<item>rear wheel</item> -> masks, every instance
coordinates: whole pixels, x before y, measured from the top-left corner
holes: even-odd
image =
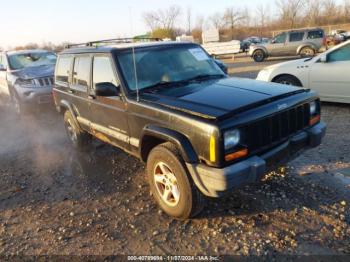
[[[263,50],[259,49],[255,51],[254,52],[252,56],[255,62],[263,62],[265,59],[266,58],[265,53]]]
[[[163,211],[169,215],[178,219],[186,219],[194,216],[201,212],[204,206],[204,197],[197,189],[188,173],[181,157],[176,147],[170,143],[165,143],[154,148],[149,155],[147,163],[147,169],[150,186],[151,191],[156,201]]]
[[[305,47],[301,49],[300,54],[300,55],[302,58],[307,57],[311,57],[315,55],[315,50],[313,48],[309,47]]]
[[[291,75],[285,75],[278,77],[272,82],[274,82],[286,85],[291,85],[295,86],[302,87],[302,85],[300,81],[295,77]]]
[[[81,130],[80,129],[76,124],[72,115],[70,111],[67,110],[64,115],[64,119],[65,127],[68,137],[74,146],[74,147],[79,148],[79,149],[84,148],[88,145],[91,140],[91,136],[87,133]]]

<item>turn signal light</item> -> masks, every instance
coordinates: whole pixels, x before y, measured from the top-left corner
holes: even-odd
[[[309,122],[310,127],[311,126],[314,125],[319,122],[321,118],[320,119],[320,115],[319,115],[312,117]]]
[[[225,159],[227,162],[244,157],[248,155],[248,149],[242,149],[242,150],[234,152],[234,153],[227,154],[225,157]]]

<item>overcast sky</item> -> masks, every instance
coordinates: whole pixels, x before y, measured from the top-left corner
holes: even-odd
[[[194,20],[196,16],[201,15],[206,17],[216,12],[222,11],[226,7],[232,6],[242,8],[246,6],[250,12],[254,13],[258,4],[264,4],[270,6],[272,12],[275,4],[275,0],[249,0],[245,1],[239,0],[175,0],[126,0],[122,1],[118,0],[36,0],[0,0],[0,16],[1,20],[0,27],[0,46],[5,47],[25,44],[29,42],[49,42],[60,43],[65,41],[76,42],[86,41],[98,39],[118,37],[126,37],[147,32],[148,28],[144,24],[142,20],[142,13],[146,11],[162,8],[175,4],[183,8],[184,12],[188,7],[192,8]]]

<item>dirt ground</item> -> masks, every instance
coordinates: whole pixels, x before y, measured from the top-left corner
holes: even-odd
[[[176,221],[162,213],[151,198],[145,176],[144,165],[134,158],[117,149],[96,141],[85,152],[77,152],[70,145],[64,131],[62,117],[54,112],[41,114],[35,118],[29,117],[19,120],[4,108],[0,108],[0,255],[7,255],[147,255],[286,255],[291,254],[350,255],[350,188],[338,174],[341,169],[350,168],[350,106],[329,104],[323,104],[323,119],[328,125],[328,133],[322,145],[301,155],[287,166],[269,174],[261,184],[247,186],[222,199],[208,201],[206,209],[199,217],[186,221]]]

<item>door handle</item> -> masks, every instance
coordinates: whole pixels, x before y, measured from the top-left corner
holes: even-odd
[[[72,94],[76,93],[72,90],[68,90],[68,93]]]
[[[94,100],[96,97],[92,95],[89,95],[88,98],[90,100]]]

